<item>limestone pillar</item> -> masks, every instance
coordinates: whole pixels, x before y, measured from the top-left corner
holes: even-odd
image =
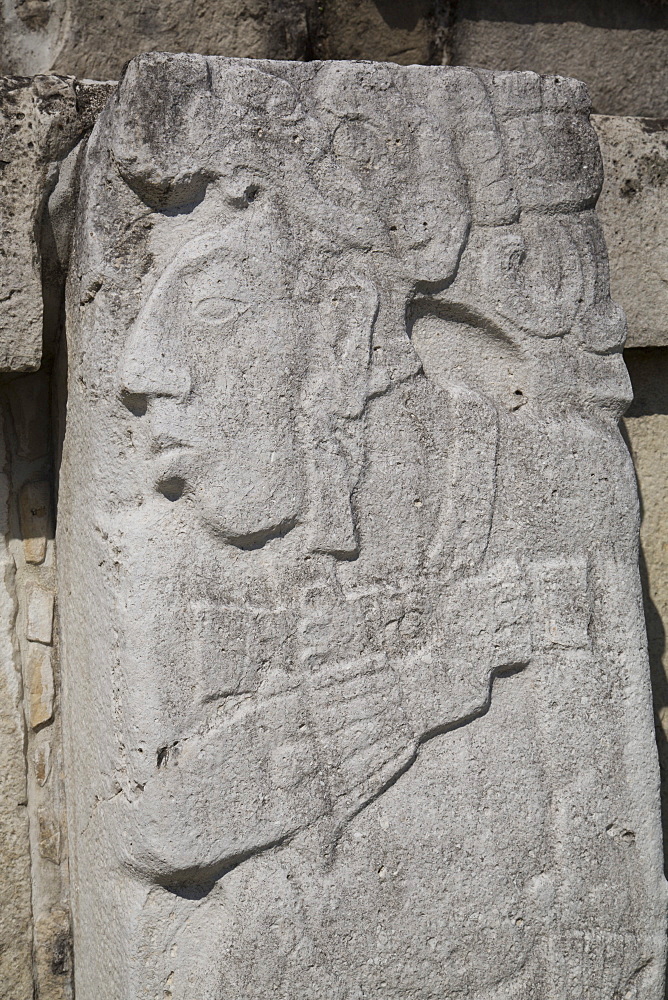
[[[662,870],[658,782],[638,561],[638,515],[633,468],[616,424],[631,395],[621,355],[625,321],[610,299],[606,250],[594,209],[603,174],[585,90],[574,81],[519,73],[347,63],[289,63],[150,54],[133,61],[78,162],[79,192],[66,298],[68,393],[57,530],[68,820],[77,1000],[272,998],[598,998],[663,996],[666,893]]]

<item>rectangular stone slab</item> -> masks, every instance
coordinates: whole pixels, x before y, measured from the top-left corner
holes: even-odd
[[[625,320],[610,298],[606,250],[594,208],[601,184],[601,162],[584,86],[559,77],[364,63],[288,63],[147,54],[133,62],[92,134],[84,159],[67,294],[68,414],[59,492],[58,537],[70,848],[76,891],[74,920],[78,1000],[134,1000],[137,996],[412,1000],[464,996],[488,999],[662,997],[666,892],[662,869],[658,782],[637,557],[638,515],[633,468],[616,424],[631,392],[621,355]]]
[[[612,295],[625,310],[628,322],[627,347],[668,346],[668,120],[602,116],[594,116],[592,120],[598,135],[604,163],[605,180],[597,210],[603,226],[610,259]]]
[[[76,80],[71,77],[40,75],[32,78],[4,77],[0,79],[0,233],[2,244],[0,259],[0,372],[36,371],[41,363],[44,310],[42,291],[42,271],[44,240],[41,225],[44,204],[57,179],[57,165],[91,128],[113,86],[108,83]],[[57,260],[47,258],[47,266],[57,267]]]

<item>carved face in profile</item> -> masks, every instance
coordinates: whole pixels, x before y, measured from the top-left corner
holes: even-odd
[[[304,509],[304,493],[295,436],[294,387],[303,379],[304,363],[295,323],[285,298],[285,273],[277,251],[264,267],[257,257],[233,254],[236,232],[217,242],[205,237],[189,243],[159,280],[127,344],[123,368],[123,389],[128,407],[147,411],[152,455],[151,473],[157,490],[171,501],[188,501],[208,528],[226,542],[246,549],[293,528]]]
[[[556,396],[577,406],[618,405],[624,394],[617,348],[622,326],[610,305],[606,275],[591,267],[599,234],[591,213],[520,213],[504,204],[493,225],[469,225],[456,167],[449,163],[459,194],[452,206],[445,198],[439,211],[454,213],[442,246],[426,211],[424,246],[398,247],[380,209],[369,231],[382,244],[374,254],[353,245],[348,231],[333,254],[330,232],[305,233],[276,198],[248,183],[218,220],[210,208],[181,232],[178,250],[151,287],[124,343],[118,385],[140,447],[132,452],[142,496],[136,515],[140,547],[151,523],[152,563],[130,573],[125,671],[145,680],[151,713],[128,682],[128,743],[138,744],[138,782],[144,790],[136,815],[141,831],[170,827],[170,809],[180,809],[193,836],[169,852],[160,837],[134,854],[134,864],[160,873],[215,872],[232,858],[328,818],[327,839],[416,753],[421,741],[486,708],[493,673],[523,666],[531,656],[527,555],[542,532],[557,551],[561,503],[549,489],[535,524],[522,505],[543,475],[500,450],[531,439]],[[594,378],[589,400],[582,387],[599,361],[611,374],[609,386]],[[288,779],[266,783],[276,759],[292,761]],[[498,468],[508,477],[502,506],[497,503]],[[220,789],[220,802],[210,800],[211,775]],[[159,221],[168,244],[169,218]],[[544,366],[559,374],[544,381]],[[224,806],[231,788],[235,808]]]
[[[624,332],[622,319],[597,287],[597,277],[583,274],[577,244],[596,238],[585,221],[551,220],[490,230],[475,233],[456,280],[441,297],[406,299],[394,313],[398,336],[387,345],[377,322],[384,281],[339,270],[334,280],[325,273],[318,289],[293,270],[298,251],[274,220],[258,217],[253,243],[242,253],[243,227],[233,224],[219,234],[200,236],[187,243],[159,278],[126,343],[121,373],[122,397],[132,413],[147,414],[154,488],[169,501],[187,501],[204,525],[223,542],[244,549],[258,548],[297,529],[301,548],[352,559],[359,556],[359,531],[350,502],[365,465],[365,426],[370,401],[423,370],[432,390],[472,389],[509,411],[541,399],[540,361],[562,355],[563,393],[583,393],[577,382],[589,378],[590,388],[603,402],[611,391],[613,408],[625,399],[625,374],[616,350]],[[401,330],[407,310],[410,326]]]
[[[129,410],[148,424],[149,472],[155,492],[187,509],[221,544],[244,550],[258,550],[279,538],[291,554],[325,553],[348,562],[360,557],[360,526],[352,497],[369,469],[365,430],[371,400],[389,394],[419,372],[422,364],[401,326],[392,342],[377,336],[379,293],[374,280],[342,265],[310,286],[308,277],[290,271],[299,253],[269,214],[257,216],[253,242],[241,253],[244,226],[231,224],[219,234],[198,237],[186,244],[156,283],[127,340],[121,367],[121,396]],[[427,515],[434,531],[438,504],[432,509],[416,484],[407,499],[410,518],[396,516],[397,548],[421,533],[416,523]]]
[[[584,93],[573,81],[458,69],[343,63],[270,63],[151,54],[133,63],[82,154],[85,165],[67,294],[69,389],[58,538],[73,806],[83,934],[103,993],[126,954],[135,955],[133,987],[113,995],[236,996],[518,996],[539,995],[546,982],[609,996],[626,993],[601,973],[628,939],[632,975],[646,967],[641,897],[623,888],[647,832],[645,803],[631,816],[625,732],[637,731],[640,626],[635,571],[632,471],[614,420],[627,391],[619,348],[622,324],[611,303],[600,233],[592,209],[601,175]],[[621,845],[606,816],[637,831],[636,848]],[[594,944],[591,977],[579,980],[583,940]]]

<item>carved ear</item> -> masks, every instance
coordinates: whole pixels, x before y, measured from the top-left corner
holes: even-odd
[[[432,566],[440,566],[446,571],[470,570],[480,567],[487,550],[494,511],[496,495],[497,454],[499,431],[498,409],[493,402],[479,393],[464,388],[455,387],[449,390],[451,419],[454,445],[451,461],[449,483],[449,501],[445,506],[429,556]]]
[[[503,410],[514,411],[526,401],[527,380],[528,375],[527,356],[520,342],[513,341],[498,324],[484,313],[462,305],[426,300],[418,300],[414,303],[408,323],[409,336],[413,347],[421,361],[425,375],[433,384],[446,391],[459,387],[492,401]]]

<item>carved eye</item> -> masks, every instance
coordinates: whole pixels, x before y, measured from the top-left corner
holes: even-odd
[[[504,241],[501,250],[501,259],[505,259],[506,265],[510,270],[515,272],[519,271],[526,258],[526,247],[523,239],[520,237],[511,236]]]
[[[219,324],[233,321],[248,309],[248,304],[239,300],[223,296],[209,296],[201,299],[193,305],[193,311],[196,317],[206,322]]]

